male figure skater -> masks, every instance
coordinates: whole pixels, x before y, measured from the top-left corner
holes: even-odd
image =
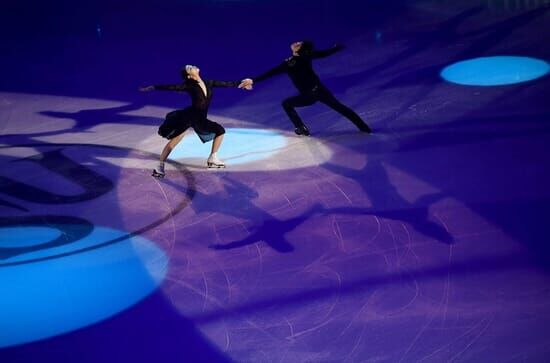
[[[254,83],[259,82],[278,74],[286,73],[299,91],[298,95],[285,99],[282,103],[283,108],[294,125],[296,134],[301,135],[309,136],[310,132],[299,116],[295,109],[297,107],[302,107],[311,105],[319,101],[325,104],[349,119],[362,132],[370,133],[371,129],[354,111],[337,100],[333,94],[323,85],[312,67],[312,60],[329,56],[344,48],[343,46],[337,45],[329,49],[323,50],[315,50],[312,41],[298,41],[290,45],[292,55],[280,64],[272,69],[254,78],[248,78],[241,81],[240,88],[250,88]]]

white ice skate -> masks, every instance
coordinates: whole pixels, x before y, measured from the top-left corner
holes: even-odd
[[[155,169],[154,168],[151,175],[156,178],[163,178],[165,175],[164,166],[162,165]]]
[[[218,158],[216,154],[211,154],[208,159],[207,162],[207,167],[210,168],[225,168],[225,163]]]

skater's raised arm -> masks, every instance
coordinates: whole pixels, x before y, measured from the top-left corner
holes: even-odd
[[[243,88],[249,90],[251,90],[254,83],[257,82],[262,81],[276,75],[284,73],[287,71],[287,66],[286,62],[282,62],[282,63],[258,76],[253,78],[246,78],[242,80],[238,86],[239,88]]]
[[[286,62],[282,62],[282,63],[271,69],[255,77],[251,78],[254,82],[258,82],[262,81],[279,74],[285,73],[287,69],[287,64]]]
[[[211,87],[238,87],[241,82],[239,81],[229,81],[213,80],[210,80],[206,81],[207,84],[208,82]]]
[[[187,90],[189,86],[186,81],[185,83],[178,84],[164,85],[157,85],[149,86],[149,88],[151,87],[153,88],[149,90],[171,91],[174,91],[179,92]]]
[[[152,90],[172,91],[176,91],[180,92],[186,90],[188,87],[188,85],[184,83],[183,84],[165,85],[153,85],[142,87],[139,88],[139,91],[145,92],[154,91]]]
[[[154,90],[154,86],[150,85],[151,86],[147,86],[139,87],[139,91],[143,92],[147,92],[152,91]]]
[[[344,46],[340,44],[337,44],[332,47],[328,49],[320,50],[316,50],[312,51],[311,56],[313,59],[324,58],[334,54],[344,49]]]

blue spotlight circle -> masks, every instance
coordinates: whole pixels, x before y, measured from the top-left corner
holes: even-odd
[[[259,129],[245,128],[229,128],[224,136],[224,140],[219,153],[221,158],[232,165],[243,164],[269,158],[287,145],[286,137],[276,131]],[[211,143],[202,144],[197,138],[186,136],[172,153],[171,157],[175,159],[196,158],[205,158],[210,154]]]
[[[495,56],[491,57],[482,57],[458,62],[445,67],[440,74],[442,78],[450,82],[463,85],[480,86],[491,86],[506,85],[530,81],[541,77],[550,72],[550,64],[542,60],[528,57],[514,56]]]
[[[27,263],[0,266],[0,348],[31,342],[69,332],[96,323],[112,316],[128,308],[141,300],[154,291],[164,278],[167,270],[168,258],[160,248],[150,241],[142,237],[132,236],[117,243],[75,254],[69,254],[62,257]],[[4,259],[6,263],[50,256],[54,252],[59,254],[94,246],[100,241],[125,237],[128,232],[105,227],[94,226],[92,232],[75,242],[46,249],[38,249],[23,255],[15,255]],[[37,241],[37,232],[42,231],[52,238],[56,237],[57,230],[47,231],[47,226],[32,228],[18,228],[16,238],[13,233],[15,228],[0,228],[0,247],[5,248],[16,245],[21,247],[44,242],[44,235]]]

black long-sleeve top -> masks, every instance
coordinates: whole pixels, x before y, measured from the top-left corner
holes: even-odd
[[[321,85],[321,81],[313,69],[312,64],[312,60],[329,56],[343,49],[343,46],[335,46],[331,48],[323,50],[313,51],[310,56],[298,55],[294,55],[288,58],[279,65],[256,77],[252,78],[255,83],[260,82],[273,76],[284,73],[287,73],[293,83],[300,92],[309,92]]]
[[[180,84],[166,85],[155,85],[153,89],[158,90],[186,92],[190,95],[192,101],[191,108],[202,113],[206,114],[213,95],[213,87],[236,87],[241,83],[237,81],[203,80],[206,88],[206,96],[204,93],[198,82],[190,79]]]

